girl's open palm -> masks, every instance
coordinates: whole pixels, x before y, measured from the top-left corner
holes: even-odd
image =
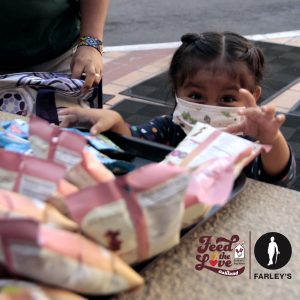
[[[280,132],[279,129],[285,120],[285,116],[281,114],[276,116],[275,112],[275,108],[270,105],[266,105],[261,107],[257,106],[256,101],[254,97],[249,91],[244,89],[239,90],[240,99],[245,103],[245,108],[240,110],[239,114],[245,117],[244,121],[240,123],[235,125],[231,125],[226,128],[226,132],[233,133],[243,132],[244,135],[247,135],[257,139],[260,143],[272,145],[275,140]]]

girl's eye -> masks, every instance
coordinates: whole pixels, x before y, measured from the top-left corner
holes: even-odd
[[[201,94],[195,93],[193,93],[189,95],[189,98],[193,100],[202,100],[203,98]]]
[[[236,98],[231,96],[224,96],[221,100],[221,102],[226,103],[232,103],[237,102]]]

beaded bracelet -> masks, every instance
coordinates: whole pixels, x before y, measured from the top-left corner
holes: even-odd
[[[79,39],[78,43],[75,49],[75,52],[77,48],[81,46],[88,46],[92,47],[96,49],[100,52],[101,55],[103,55],[103,42],[100,40],[96,38],[89,36],[80,36]]]

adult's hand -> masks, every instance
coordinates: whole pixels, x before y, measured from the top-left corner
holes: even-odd
[[[82,88],[83,92],[88,90],[94,84],[98,84],[102,78],[103,68],[103,61],[100,52],[95,48],[88,46],[79,46],[73,56],[71,63],[71,68],[72,78],[82,78],[82,72],[86,74],[85,82]],[[80,29],[80,37],[89,36],[97,39],[103,41],[103,33],[110,0],[80,0],[80,14],[81,18]]]
[[[101,53],[96,49],[92,47],[88,46],[81,46],[77,48],[77,49],[72,58],[71,64],[71,68],[72,78],[76,78],[78,79],[82,78],[84,72],[85,76],[85,81],[81,91],[85,92],[90,89],[93,85],[97,85],[101,80],[103,72],[103,61]]]

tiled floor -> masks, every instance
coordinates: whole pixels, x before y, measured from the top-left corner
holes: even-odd
[[[109,108],[125,98],[124,96],[119,94],[122,91],[145,80],[155,76],[167,70],[169,64],[172,56],[176,48],[172,48],[170,49],[158,49],[130,51],[109,51],[105,53],[104,60],[105,67],[104,74],[104,94],[112,94],[116,96],[113,98],[104,105],[105,108]],[[293,85],[289,89],[278,95],[270,103],[275,105],[278,111],[286,112],[293,106],[300,102],[300,82]],[[288,37],[275,37],[272,35],[263,35],[257,36],[258,39],[267,42],[277,43],[300,47],[300,33],[298,36]],[[126,97],[127,99],[131,97]]]

